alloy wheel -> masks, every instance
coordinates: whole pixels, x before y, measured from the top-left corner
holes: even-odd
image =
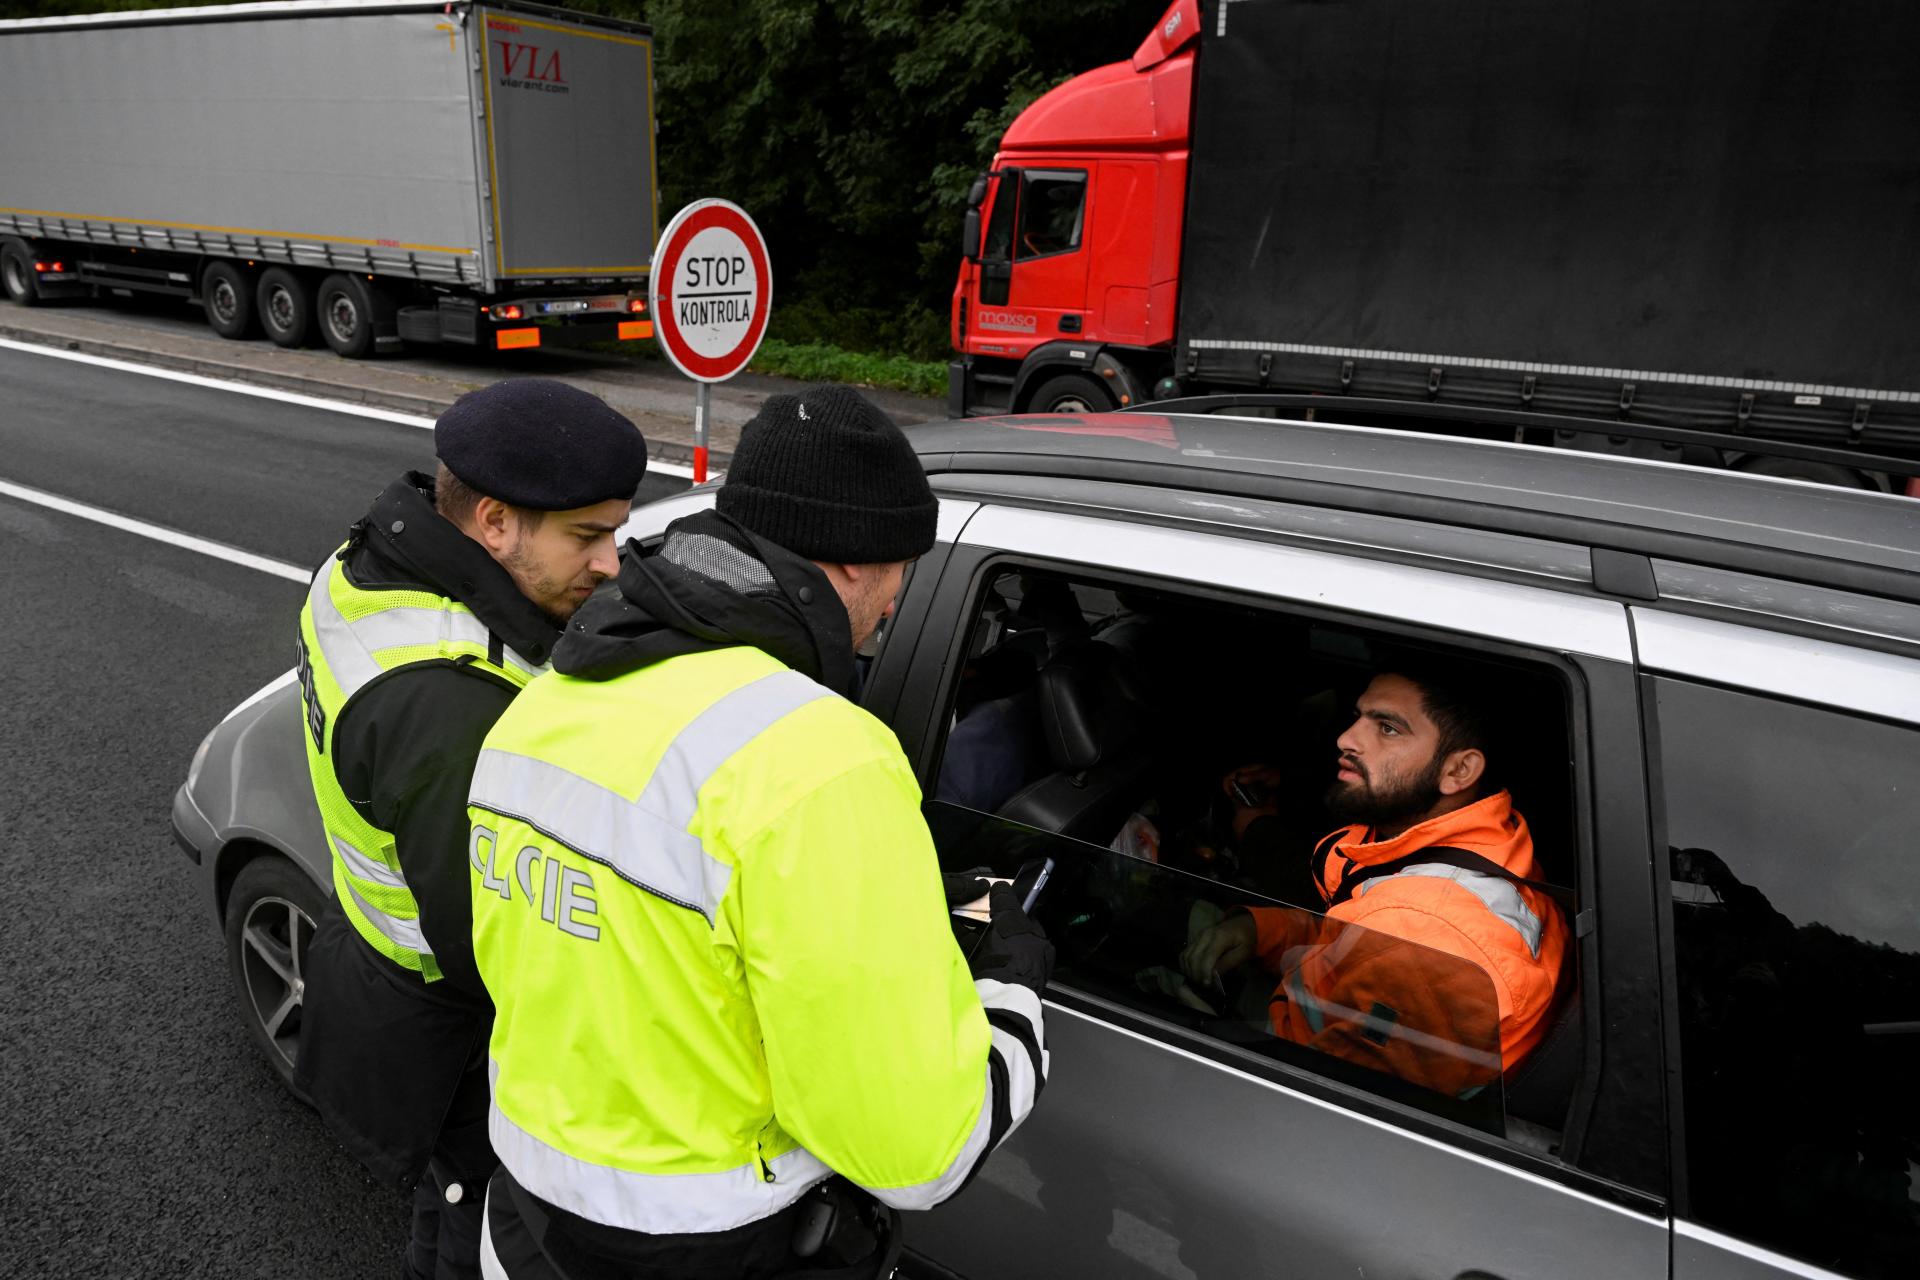
[[[253,1015],[289,1069],[296,1059],[304,991],[304,954],[313,934],[314,922],[298,905],[284,898],[266,895],[251,905],[240,930],[241,974]]]

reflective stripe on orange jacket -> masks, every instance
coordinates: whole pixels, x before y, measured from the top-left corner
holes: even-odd
[[[1367,880],[1323,915],[1280,908],[1252,908],[1261,960],[1281,977],[1269,1008],[1274,1034],[1457,1096],[1468,1096],[1523,1061],[1544,1036],[1568,940],[1567,922],[1549,895],[1490,873],[1417,860],[1394,873]],[[1332,904],[1346,878],[1360,868],[1394,861],[1430,848],[1446,847],[1479,855],[1521,879],[1540,879],[1528,827],[1505,790],[1381,841],[1368,842],[1369,828],[1354,825],[1331,835],[1316,852],[1315,875],[1323,897]]]

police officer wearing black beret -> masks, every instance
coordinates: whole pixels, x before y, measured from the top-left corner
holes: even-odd
[[[487,1137],[486,1050],[493,1010],[472,958],[466,809],[469,786],[483,738],[520,689],[545,667],[565,622],[617,567],[615,537],[646,470],[647,446],[633,423],[590,394],[550,379],[514,379],[463,395],[435,423],[436,477],[410,471],[387,488],[315,575],[299,624],[307,760],[332,853],[334,894],[305,953],[297,1081],[347,1148],[383,1183],[414,1195],[414,1218],[405,1274],[435,1280],[479,1276],[478,1240],[484,1188],[496,1162]]]

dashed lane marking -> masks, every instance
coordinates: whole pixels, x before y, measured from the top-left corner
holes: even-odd
[[[0,337],[0,348],[65,360],[211,389],[224,391],[419,429],[432,429],[434,419],[267,387],[219,379],[81,352],[71,351]],[[660,474],[691,480],[694,474],[690,467],[658,460],[649,459],[648,474]]]
[[[146,538],[304,584],[311,580],[312,570],[114,512],[76,502],[50,493],[0,480],[0,494]]]

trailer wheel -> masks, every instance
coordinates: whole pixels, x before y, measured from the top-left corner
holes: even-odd
[[[313,303],[311,290],[304,280],[292,271],[277,266],[269,268],[260,275],[255,294],[260,321],[269,338],[280,347],[294,348],[308,345],[312,327]]]
[[[1068,373],[1055,376],[1044,381],[1028,400],[1026,412],[1041,413],[1107,412],[1116,407],[1112,398],[1098,380],[1083,374]]]
[[[0,282],[8,299],[22,306],[36,306],[42,301],[32,255],[24,243],[15,239],[0,241]]]
[[[320,335],[329,347],[341,356],[358,359],[372,355],[383,310],[390,313],[392,309],[383,294],[362,277],[335,272],[323,280],[316,296]]]
[[[1739,463],[1737,469],[1757,474],[1805,480],[1839,487],[1875,490],[1881,488],[1860,471],[1837,464],[1797,459],[1759,456],[1753,456]]]
[[[220,336],[231,339],[243,339],[251,336],[256,320],[255,288],[242,267],[230,261],[218,260],[207,266],[201,281],[202,302],[209,325]]]

